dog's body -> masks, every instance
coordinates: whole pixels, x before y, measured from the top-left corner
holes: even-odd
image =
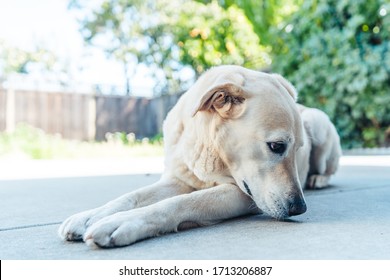
[[[164,124],[165,170],[160,180],[156,183],[127,194],[101,207],[77,214],[67,219],[59,229],[60,236],[66,240],[83,240],[89,244],[103,247],[124,246],[146,238],[188,227],[212,224],[229,218],[252,213],[265,213],[279,219],[304,213],[306,209],[302,187],[319,188],[326,186],[330,176],[336,172],[341,151],[337,132],[327,116],[321,111],[295,104],[297,94],[291,84],[279,75],[262,73],[235,66],[220,66],[207,71],[181,98],[168,115]]]

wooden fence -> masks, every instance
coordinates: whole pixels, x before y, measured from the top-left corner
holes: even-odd
[[[26,123],[41,129],[50,134],[60,134],[64,138],[82,140],[104,140],[107,132],[119,132],[134,133],[138,138],[151,137],[161,132],[162,123],[167,113],[179,99],[180,95],[169,95],[151,99],[138,97],[97,95],[87,94],[43,92],[8,90],[0,89],[0,131],[13,131],[18,123]]]

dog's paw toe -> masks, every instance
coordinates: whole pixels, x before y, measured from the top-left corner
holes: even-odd
[[[104,247],[100,245],[94,241],[92,237],[88,237],[90,238],[84,238],[84,243],[85,241],[86,245],[92,249],[99,249]]]
[[[58,231],[59,236],[64,240],[67,241],[81,241],[83,240],[83,236],[85,232],[88,227],[88,220],[89,222],[91,215],[92,217],[92,213],[88,211],[89,212],[84,212],[76,214],[70,217],[63,222]]]
[[[120,215],[113,215],[105,218],[101,220],[89,227],[84,235],[84,241],[88,245],[92,247],[97,246],[103,248],[120,247],[129,245],[139,240],[149,236],[148,232],[145,227],[141,220],[133,219],[131,215],[127,216],[118,214]]]
[[[91,229],[88,229],[84,236],[84,241],[89,247],[94,248],[108,248],[113,247],[116,245],[112,242],[111,238],[112,230],[106,226],[95,226]]]
[[[87,232],[85,236],[84,237],[84,241],[89,247],[94,248],[110,248],[114,247],[123,246],[123,245],[117,244],[115,239],[110,232],[105,232],[107,231],[97,228],[90,232]],[[124,244],[124,245],[128,245],[129,244]]]
[[[85,230],[85,229],[77,227],[73,228],[67,227],[69,228],[60,229],[58,233],[61,239],[65,241],[82,241],[83,237],[83,233]]]
[[[69,232],[64,235],[63,239],[67,241],[82,241],[83,237],[83,235],[81,233]]]

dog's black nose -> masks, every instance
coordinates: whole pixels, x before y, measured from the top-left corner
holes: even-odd
[[[290,216],[294,216],[302,214],[306,212],[307,208],[305,201],[302,199],[298,199],[300,200],[294,201],[294,202],[290,204],[288,214]]]

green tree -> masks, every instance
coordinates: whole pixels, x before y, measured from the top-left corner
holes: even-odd
[[[16,73],[26,74],[30,72],[32,66],[37,66],[43,71],[47,71],[53,68],[56,62],[56,58],[54,54],[50,52],[43,48],[37,48],[33,51],[28,51],[15,47],[9,46],[4,42],[0,41],[0,79],[5,80],[9,74]]]
[[[253,27],[241,9],[234,5],[231,5],[224,10],[215,0],[209,3],[201,3],[194,1],[185,1],[178,10],[176,9],[170,19],[175,41],[179,48],[180,62],[192,66],[198,75],[210,67],[223,64],[236,64],[253,68],[260,68],[270,64],[269,49],[261,45],[258,37],[254,31]]]
[[[274,49],[273,70],[281,73],[288,77],[298,90],[300,94],[300,101],[308,106],[319,107],[329,114],[338,129],[342,139],[343,146],[347,148],[365,146],[370,147],[379,145],[383,143],[384,133],[390,124],[390,5],[388,0],[320,0],[306,0],[299,10],[285,24],[279,31]]]
[[[299,8],[303,1],[304,0],[217,0],[217,1],[219,5],[225,9],[235,6],[241,9],[253,27],[254,32],[258,35],[262,45],[272,47],[275,37],[273,33],[274,28],[279,25],[289,16]],[[216,0],[196,0],[199,2],[206,3],[210,3]]]
[[[200,3],[195,1],[183,0],[174,1],[164,0],[155,1],[151,0],[102,0],[100,5],[91,6],[89,1],[81,0],[72,0],[70,6],[78,10],[82,33],[86,43],[103,49],[109,57],[113,58],[122,63],[126,73],[136,71],[139,64],[147,65],[155,76],[159,91],[170,89],[177,91],[184,80],[180,74],[182,69],[190,67],[197,75],[212,66],[229,63],[259,68],[270,62],[268,54],[269,49],[261,46],[252,26],[242,11],[233,5],[224,10],[214,1],[210,3]],[[127,80],[127,92],[130,93],[130,83],[131,75],[126,74]]]
[[[109,58],[112,58],[122,63],[126,80],[126,93],[130,95],[131,89],[130,84],[130,80],[137,70],[137,66],[141,64],[163,67],[171,59],[170,50],[171,44],[170,39],[161,21],[164,17],[162,12],[165,1],[142,0],[102,0],[98,4],[83,0],[71,0],[69,6],[71,9],[75,9],[80,25],[80,30],[85,42],[89,45],[97,47],[103,50]]]

